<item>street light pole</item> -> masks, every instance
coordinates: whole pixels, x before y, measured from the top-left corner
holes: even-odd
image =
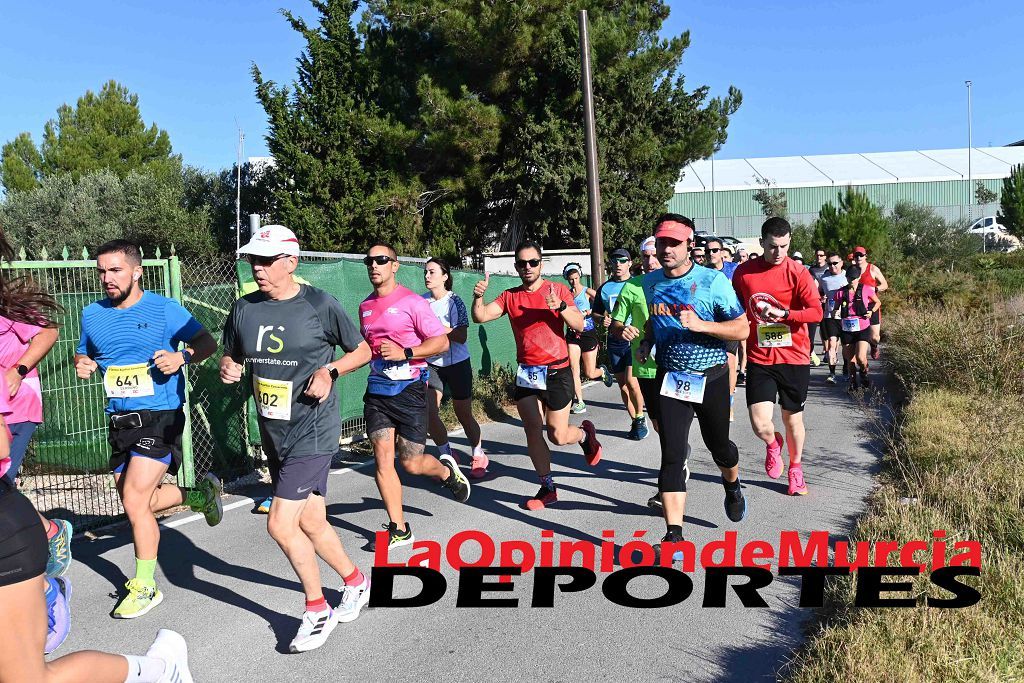
[[[967,190],[968,222],[969,224],[973,222],[973,186],[972,163],[973,134],[972,127],[972,80],[966,80],[968,112],[968,186]],[[987,236],[984,231],[984,225],[982,234],[983,246],[983,252],[986,251]]]
[[[718,235],[717,226],[717,213],[716,206],[715,183],[714,158],[714,152],[711,153],[711,193],[713,229],[711,234]]]

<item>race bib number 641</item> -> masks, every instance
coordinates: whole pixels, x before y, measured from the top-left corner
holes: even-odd
[[[149,363],[140,363],[131,365],[115,366],[109,366],[104,375],[104,386],[107,397],[114,398],[128,398],[148,396],[154,395],[154,385],[152,377],[149,372]]]

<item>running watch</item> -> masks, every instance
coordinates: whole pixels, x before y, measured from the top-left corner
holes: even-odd
[[[18,374],[23,378],[29,374],[30,370],[26,365],[18,365],[17,370]]]
[[[192,353],[186,349],[182,349],[180,352],[183,358],[183,364],[188,366],[191,362],[192,358]]]
[[[409,360],[413,359],[413,352],[412,348],[405,348],[404,350],[404,354],[406,359]]]
[[[339,370],[333,366],[329,364],[324,364],[323,368],[328,370],[329,374],[331,378],[332,382],[337,380],[340,375]]]

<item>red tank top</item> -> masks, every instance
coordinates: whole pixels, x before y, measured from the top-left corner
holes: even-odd
[[[860,280],[860,284],[866,286],[873,287],[877,287],[877,282],[872,274],[872,264],[868,263],[865,263]]]

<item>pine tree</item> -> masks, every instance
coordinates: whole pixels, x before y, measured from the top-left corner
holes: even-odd
[[[1024,239],[1024,163],[1013,167],[1009,176],[1003,180],[999,214],[998,221],[1012,234],[1020,239]]]
[[[846,255],[856,246],[864,246],[872,256],[876,257],[884,253],[889,243],[888,224],[881,207],[874,205],[866,195],[856,191],[852,187],[848,187],[838,195],[838,207],[829,202],[823,205],[814,226],[813,244],[820,248]]]

